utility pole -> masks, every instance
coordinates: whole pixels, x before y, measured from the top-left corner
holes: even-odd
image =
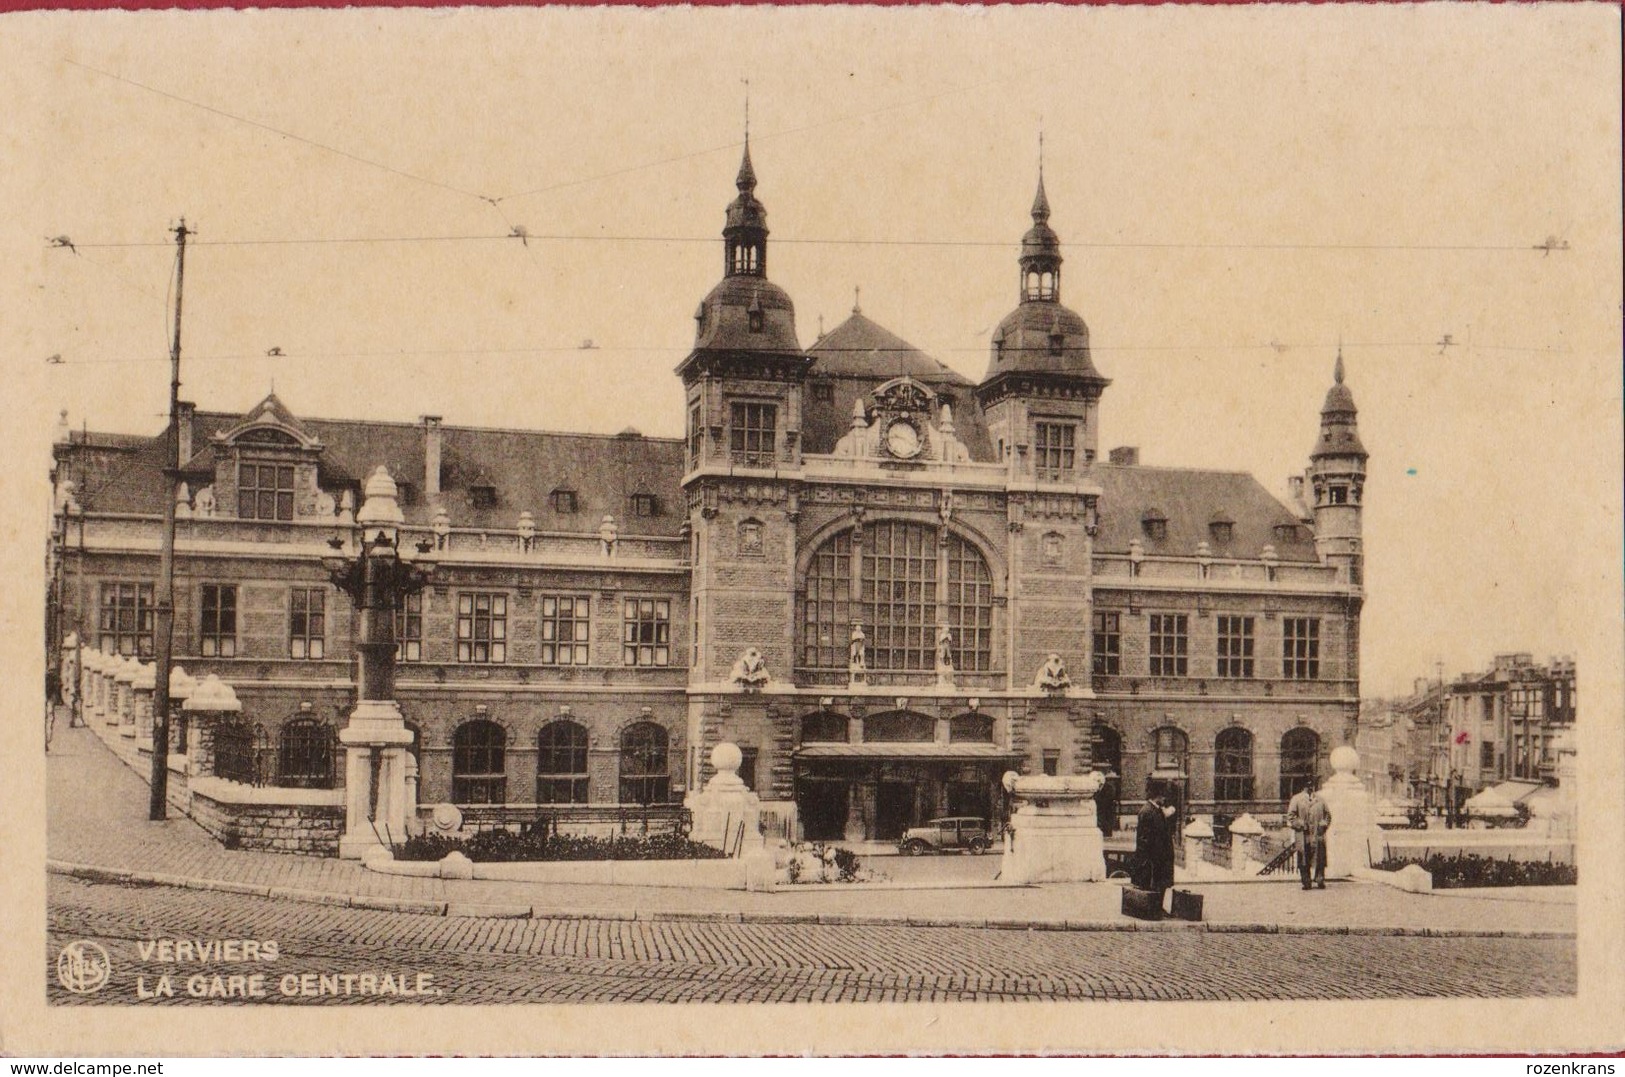
[[[183,461],[179,460],[180,437],[178,425],[183,286],[186,239],[190,233],[183,216],[174,231],[177,245],[177,262],[165,474],[166,478],[157,601],[155,613],[156,663],[153,709],[149,820],[162,821],[167,818],[168,722],[170,706],[170,672],[172,664],[174,613],[174,551],[176,532],[176,486]]]

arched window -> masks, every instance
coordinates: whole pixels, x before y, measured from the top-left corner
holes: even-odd
[[[809,668],[846,669],[852,624],[864,625],[869,669],[922,672],[936,667],[935,639],[939,620],[950,626],[954,667],[963,671],[985,671],[991,666],[993,580],[979,549],[959,536],[950,534],[946,545],[940,543],[938,527],[896,520],[871,523],[862,530],[861,546],[854,551],[853,531],[831,537],[815,554],[807,573],[801,661]],[[857,576],[858,602],[852,602],[854,572]]]
[[[536,792],[536,802],[543,804],[583,804],[588,802],[588,732],[582,725],[568,721],[556,721],[543,726],[538,735],[538,754]]]
[[[505,750],[507,733],[500,725],[483,719],[463,723],[456,729],[453,740],[453,802],[461,804],[500,804],[506,801]]]
[[[952,743],[964,742],[992,744],[994,740],[994,722],[990,716],[974,713],[967,713],[950,719],[949,738]]]
[[[1110,771],[1121,777],[1122,771],[1122,743],[1121,734],[1112,727],[1096,722],[1092,730],[1092,764],[1095,770]]]
[[[845,743],[849,736],[849,724],[846,716],[830,711],[822,711],[804,716],[801,720],[801,742],[806,743]]]
[[[1249,801],[1253,799],[1254,789],[1253,766],[1253,739],[1251,733],[1244,728],[1233,726],[1220,731],[1215,740],[1214,801]]]
[[[1155,771],[1181,775],[1187,774],[1188,746],[1188,736],[1182,731],[1173,727],[1161,727],[1155,733],[1153,759],[1153,767]]]
[[[638,722],[622,732],[620,750],[620,802],[642,804],[663,803],[669,799],[670,787],[668,756],[668,735],[664,728],[652,722]]]
[[[888,713],[874,715],[864,719],[864,742],[929,742],[935,739],[935,720],[929,715],[906,711],[895,711]]]
[[[297,788],[332,789],[334,781],[334,733],[331,727],[312,717],[299,717],[284,723],[279,737],[278,754],[278,785]]]
[[[1298,727],[1288,731],[1282,738],[1281,743],[1279,794],[1282,801],[1287,800],[1302,788],[1317,773],[1320,738],[1313,730],[1305,727]]]

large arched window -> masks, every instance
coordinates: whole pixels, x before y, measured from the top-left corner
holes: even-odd
[[[555,721],[546,725],[539,731],[536,791],[536,802],[543,804],[583,804],[588,802],[588,732],[583,726],[571,721]]]
[[[664,728],[652,722],[638,722],[622,732],[620,750],[620,801],[624,803],[649,804],[666,802],[669,798],[670,784],[668,757],[668,735]]]
[[[935,734],[935,719],[928,715],[910,711],[894,711],[873,715],[865,719],[863,729],[864,741],[877,743],[892,742],[932,742]]]
[[[1306,727],[1295,727],[1283,736],[1281,742],[1279,794],[1281,800],[1287,800],[1306,785],[1317,773],[1320,738],[1315,731]]]
[[[821,711],[804,716],[800,723],[801,742],[806,743],[845,743],[849,737],[849,723],[846,716],[830,711]]]
[[[499,804],[506,802],[505,750],[507,733],[499,724],[484,720],[475,720],[460,725],[455,731],[453,741],[453,802],[461,804]]]
[[[1215,739],[1214,800],[1221,802],[1251,801],[1254,790],[1253,765],[1253,739],[1249,730],[1233,725],[1221,731]]]
[[[299,717],[285,723],[279,736],[278,753],[278,784],[288,787],[320,789],[332,789],[334,781],[334,733],[332,727],[312,717]]]
[[[986,671],[991,665],[993,579],[978,548],[952,533],[945,544],[939,541],[939,528],[921,523],[894,520],[874,522],[863,528],[861,544],[854,557],[853,532],[844,532],[829,539],[817,552],[808,568],[801,660],[809,668],[845,669],[850,658],[849,643],[853,623],[862,624],[867,640],[867,667],[877,670],[916,671],[935,669],[937,625],[945,622],[951,631],[954,668],[966,671]],[[857,599],[853,602],[855,572]]]

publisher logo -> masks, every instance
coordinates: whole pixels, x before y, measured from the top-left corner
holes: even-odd
[[[111,961],[105,949],[95,941],[81,940],[69,943],[60,950],[57,962],[57,973],[59,981],[66,990],[79,994],[92,994],[105,986],[111,976]]]

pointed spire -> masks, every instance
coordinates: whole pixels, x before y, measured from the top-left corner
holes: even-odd
[[[1034,222],[1038,224],[1046,224],[1050,215],[1050,207],[1047,199],[1042,172],[1041,168],[1037,189],[1031,212]]]
[[[1343,385],[1345,377],[1344,363],[1341,342],[1338,347],[1334,368],[1334,380],[1337,385]]]
[[[861,315],[861,286],[855,284],[854,289],[854,304],[851,313],[855,315]]]
[[[752,193],[756,187],[757,181],[750,155],[748,130],[747,130],[741,164],[736,180],[736,188],[743,193]]]

